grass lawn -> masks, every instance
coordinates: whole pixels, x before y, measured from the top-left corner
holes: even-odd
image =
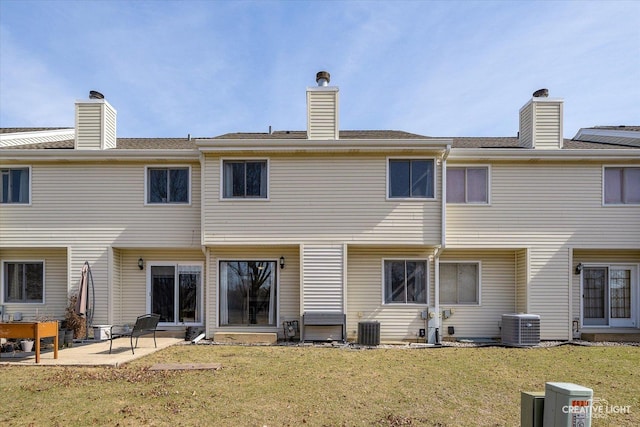
[[[0,423],[9,425],[63,426],[74,425],[127,425],[312,426],[370,425],[385,426],[415,425],[438,426],[518,426],[520,421],[520,391],[543,391],[546,381],[572,382],[592,388],[596,398],[606,399],[610,405],[631,406],[631,414],[612,414],[592,422],[594,426],[640,426],[640,346],[590,347],[567,346],[529,349],[503,348],[377,349],[371,350],[307,347],[185,346],[168,348],[120,368],[32,367],[0,366]],[[158,363],[198,363],[219,361],[224,367],[218,371],[148,371],[149,366]]]

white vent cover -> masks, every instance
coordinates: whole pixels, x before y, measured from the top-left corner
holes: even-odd
[[[534,346],[540,344],[540,316],[533,314],[502,314],[502,343],[511,346]]]

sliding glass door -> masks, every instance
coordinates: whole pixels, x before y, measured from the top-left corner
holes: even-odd
[[[220,312],[219,317],[221,326],[276,326],[276,263],[272,261],[220,261]]]
[[[149,298],[148,305],[150,312],[160,314],[160,322],[167,325],[197,325],[202,324],[202,311],[201,307],[202,293],[202,265],[184,264],[149,263]]]

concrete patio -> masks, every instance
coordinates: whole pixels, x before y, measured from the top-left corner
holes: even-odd
[[[114,340],[111,354],[109,354],[109,340],[99,341],[89,340],[82,342],[74,342],[73,347],[60,349],[58,353],[58,359],[54,359],[54,350],[50,348],[41,350],[40,363],[35,364],[35,352],[30,352],[0,353],[0,365],[41,366],[108,366],[117,367],[136,359],[146,356],[164,348],[180,343],[184,343],[184,339],[173,337],[156,337],[157,349],[154,345],[152,336],[139,337],[138,346],[135,350],[135,354],[132,354],[129,339],[122,338]]]

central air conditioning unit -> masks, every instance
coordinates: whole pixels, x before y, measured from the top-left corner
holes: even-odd
[[[368,346],[378,346],[380,343],[380,322],[358,322],[358,344]]]
[[[502,343],[511,346],[535,346],[540,344],[540,316],[532,314],[502,314]]]

